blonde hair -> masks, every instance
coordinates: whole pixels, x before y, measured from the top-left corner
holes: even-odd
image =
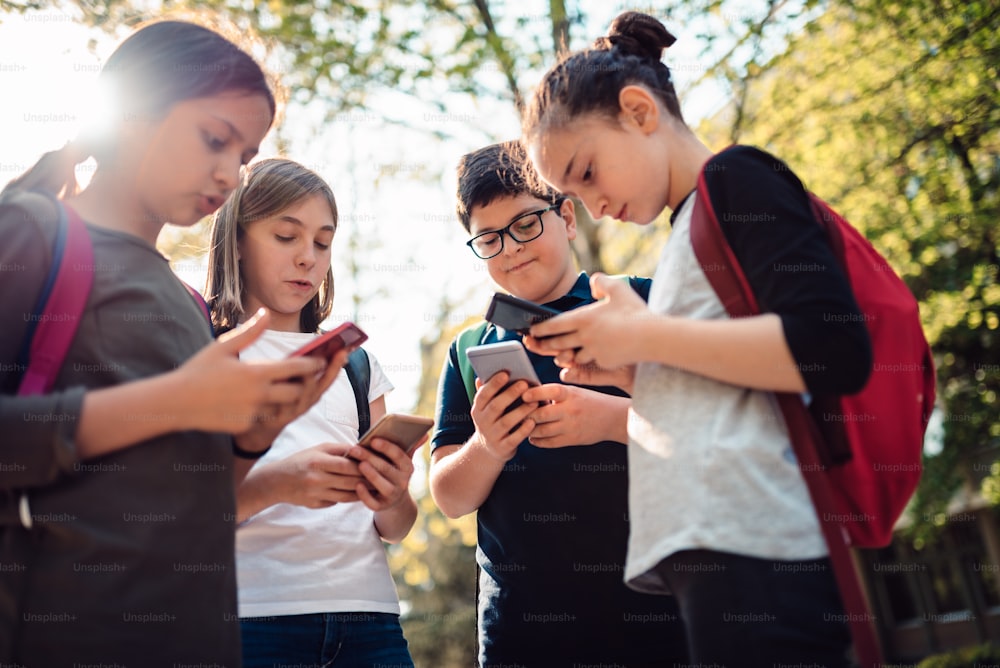
[[[207,282],[205,295],[211,310],[212,323],[218,333],[236,327],[244,318],[243,300],[245,296],[238,251],[238,243],[249,224],[275,216],[303,199],[320,194],[331,207],[335,229],[338,223],[338,210],[332,190],[320,176],[296,162],[287,159],[273,158],[254,163],[246,169],[242,181],[214,216]],[[332,311],[333,289],[332,267],[328,269],[318,292],[300,314],[300,327],[302,332],[315,332]]]

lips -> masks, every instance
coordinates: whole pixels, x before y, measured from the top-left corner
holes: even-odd
[[[525,268],[529,265],[535,260],[532,259],[509,267],[505,269],[506,272],[511,273],[519,271]]]
[[[214,195],[200,195],[198,201],[198,211],[205,216],[213,214],[224,202],[224,198]]]
[[[308,290],[312,289],[313,285],[312,281],[304,280],[293,280],[295,279],[286,281],[286,282],[295,288],[302,290]]]
[[[615,218],[622,221],[626,220],[627,212],[627,205],[624,205],[616,215]]]

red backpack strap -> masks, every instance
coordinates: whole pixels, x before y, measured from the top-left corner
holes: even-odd
[[[834,511],[833,494],[818,444],[821,437],[801,397],[792,393],[774,393],[783,414],[792,444],[819,520],[845,610],[848,614],[855,650],[862,665],[868,667],[882,665],[881,647],[873,624],[874,620],[844,531],[838,522],[825,519],[839,517]],[[748,281],[726,239],[713,208],[703,170],[699,176],[690,225],[690,237],[694,253],[706,277],[731,317],[744,317],[759,314],[760,310]]]
[[[57,230],[51,265],[41,299],[32,316],[33,333],[29,328],[30,346],[27,353],[26,370],[18,390],[19,395],[43,394],[51,390],[76,332],[93,283],[93,249],[86,226],[76,213],[58,201],[54,201],[58,214]]]

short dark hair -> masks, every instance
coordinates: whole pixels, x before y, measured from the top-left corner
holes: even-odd
[[[534,170],[521,143],[517,141],[509,141],[490,145],[464,155],[459,162],[457,170],[458,179],[457,194],[457,214],[466,232],[470,230],[472,208],[486,206],[501,198],[527,194],[555,205],[562,197],[558,192],[545,184],[534,174]]]

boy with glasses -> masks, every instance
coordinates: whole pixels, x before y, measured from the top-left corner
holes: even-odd
[[[451,344],[440,382],[430,478],[432,497],[447,516],[456,518],[478,510],[479,618],[480,666],[551,667],[600,664],[623,666],[670,665],[687,661],[683,629],[672,597],[647,596],[630,590],[622,582],[628,531],[627,501],[626,420],[630,399],[615,388],[587,388],[562,384],[552,358],[528,355],[543,385],[529,389],[523,380],[509,386],[505,371],[477,382],[480,386],[471,403],[461,372],[458,339]],[[587,274],[576,272],[569,244],[577,233],[573,202],[550,190],[539,190],[520,144],[512,142],[488,146],[462,157],[458,169],[458,216],[471,237],[467,243],[500,287],[516,296],[563,312],[593,302]],[[486,325],[475,344],[521,339],[518,334]],[[645,299],[650,279],[630,278],[630,284]]]

